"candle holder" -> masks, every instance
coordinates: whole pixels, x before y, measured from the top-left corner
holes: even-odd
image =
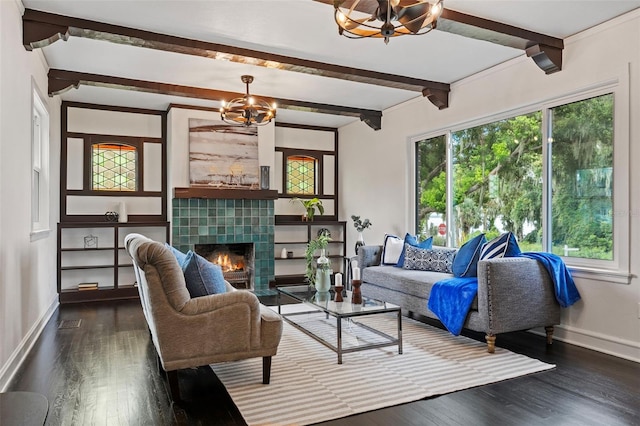
[[[335,302],[343,302],[343,291],[344,287],[340,285],[340,286],[335,285],[337,286],[334,287],[335,291]]]
[[[361,286],[362,282],[361,280],[352,280],[352,296],[351,300],[352,304],[362,304],[363,302],[360,286]]]

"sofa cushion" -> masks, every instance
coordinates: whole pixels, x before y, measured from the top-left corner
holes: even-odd
[[[455,277],[477,277],[477,263],[480,257],[480,253],[483,246],[486,242],[485,234],[481,234],[464,243],[460,248],[453,261],[452,270]]]
[[[404,241],[399,237],[390,234],[386,234],[384,240],[381,262],[382,265],[397,265],[400,256],[404,248]]]
[[[185,261],[182,267],[184,274],[187,288],[192,298],[200,297],[211,294],[220,294],[226,292],[226,284],[220,266],[212,263],[192,251],[188,251]]]
[[[424,249],[405,244],[405,256],[403,268],[406,269],[437,272],[448,273],[452,273],[452,265],[456,251],[455,249]]]
[[[433,237],[430,237],[425,240],[421,242],[418,242],[417,237],[413,236],[408,233],[405,234],[403,249],[400,255],[396,266],[400,268],[404,267],[405,250],[406,244],[408,244],[413,247],[416,247],[426,249],[431,249],[433,240]]]
[[[176,258],[176,259],[181,267],[184,263],[186,259],[187,255],[184,253],[178,250],[169,244],[169,243],[165,243],[165,245],[172,253]]]
[[[453,277],[453,274],[448,274],[429,271],[422,271],[402,269],[392,266],[373,266],[362,269],[362,281],[378,287],[381,287],[401,293],[424,299],[425,301],[425,307],[432,287],[434,283],[440,280]],[[477,310],[478,304],[478,300],[476,296],[472,305],[472,310]]]
[[[516,257],[521,253],[515,237],[513,233],[509,232],[501,235],[484,244],[480,254],[480,260],[508,257]]]

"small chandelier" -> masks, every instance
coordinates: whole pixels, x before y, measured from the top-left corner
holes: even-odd
[[[276,104],[269,105],[269,103],[263,99],[251,96],[249,92],[249,84],[253,82],[253,76],[247,75],[241,76],[242,82],[246,84],[246,95],[233,99],[227,103],[223,100],[222,105],[220,109],[221,119],[230,124],[241,124],[245,126],[249,126],[254,125],[258,126],[267,124],[276,117]]]
[[[371,16],[362,10],[370,3],[358,0],[334,0],[334,15],[339,34],[349,38],[384,38],[385,43],[388,43],[390,37],[395,37],[403,35],[417,35],[426,34],[436,27],[437,21],[443,10],[443,0],[377,0],[378,6]],[[343,6],[344,2],[350,3],[350,7]],[[359,2],[363,7],[358,9]]]

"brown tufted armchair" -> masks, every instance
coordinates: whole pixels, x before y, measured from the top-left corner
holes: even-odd
[[[227,283],[227,293],[193,298],[189,295],[182,270],[175,257],[163,243],[156,242],[138,234],[128,234],[125,239],[125,247],[133,260],[142,306],[161,365],[167,373],[172,399],[180,400],[177,374],[176,370],[255,357],[263,357],[263,383],[268,384],[270,379],[271,357],[276,354],[282,331],[282,319],[278,314],[260,304],[257,297],[249,291],[237,290]]]

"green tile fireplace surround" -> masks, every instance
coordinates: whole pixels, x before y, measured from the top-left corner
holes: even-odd
[[[254,243],[255,262],[254,289],[258,294],[267,293],[269,288],[269,281],[274,279],[274,236],[275,230],[274,221],[274,199],[218,199],[174,198],[172,202],[173,209],[172,226],[172,245],[180,251],[186,252],[194,249],[195,244],[221,244]]]

